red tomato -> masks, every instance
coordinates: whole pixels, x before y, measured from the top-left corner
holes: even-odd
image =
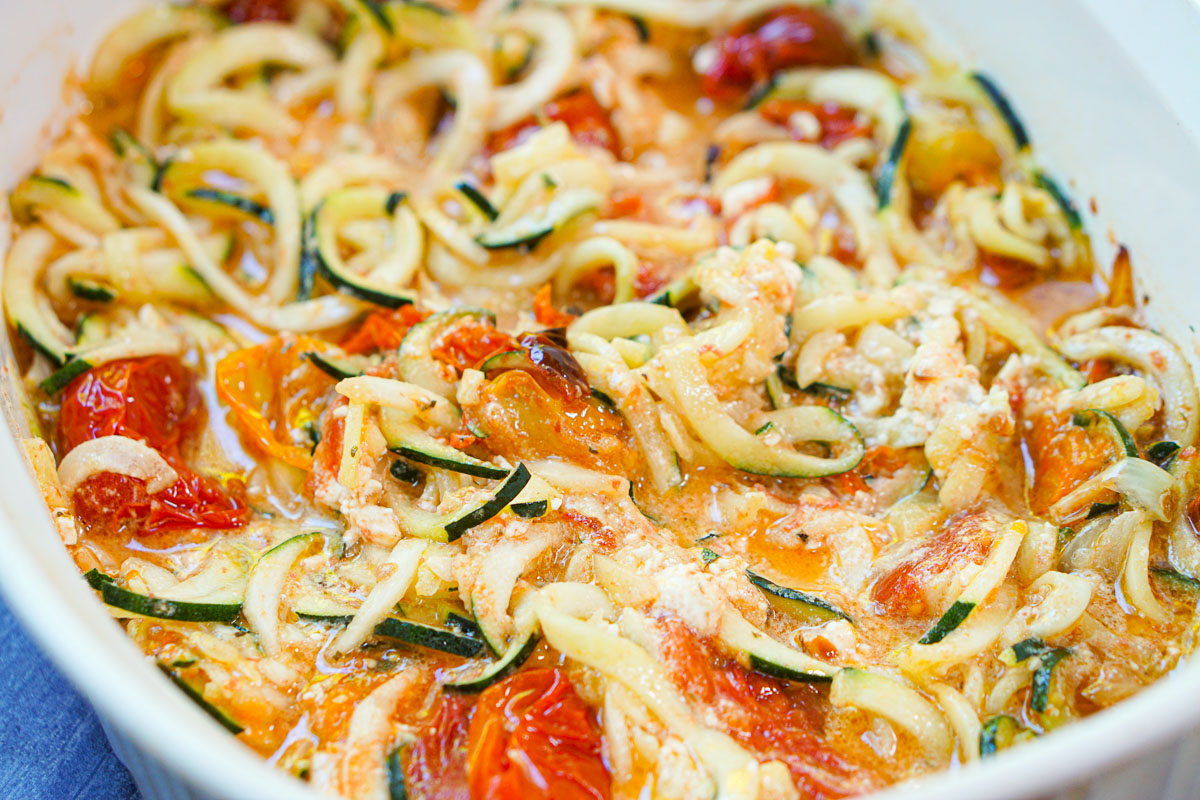
[[[607,112],[588,89],[581,89],[544,104],[543,115],[550,121],[563,121],[575,139],[582,143],[604,148],[618,156],[620,150],[618,136],[610,120]],[[489,139],[486,149],[488,153],[500,152],[515,146],[526,140],[531,133],[541,127],[537,117],[529,116],[492,135]]]
[[[1110,444],[1098,437],[1090,436],[1084,428],[1071,424],[1070,416],[1047,414],[1037,418],[1029,428],[1024,440],[1034,469],[1034,475],[1029,495],[1030,509],[1042,514],[1052,505],[1101,469],[1116,455]]]
[[[611,797],[611,778],[601,756],[601,737],[593,716],[561,669],[537,669],[519,673],[486,690],[479,699],[470,724],[468,746],[468,771],[471,798],[493,800],[603,800]]]
[[[242,23],[264,21],[286,21],[290,19],[291,15],[287,0],[233,0],[224,5],[223,10],[233,23]]]
[[[667,619],[660,623],[664,628],[663,657],[675,683],[702,704],[716,710],[729,735],[762,760],[779,760],[787,765],[802,798],[836,798],[864,793],[878,786],[878,778],[868,769],[845,758],[824,739],[822,691],[811,684],[791,684],[748,670],[722,656],[679,621]]]
[[[932,536],[910,556],[880,578],[872,589],[872,598],[889,614],[896,617],[919,617],[930,612],[926,605],[922,588],[931,577],[944,573],[951,574],[968,563],[981,564],[986,557],[994,540],[994,532],[978,514],[965,514],[950,520],[942,531]]]
[[[517,344],[515,339],[486,322],[475,320],[470,320],[457,325],[442,335],[430,350],[434,358],[461,371],[478,367],[482,361],[495,354],[515,348]]]
[[[547,118],[553,121],[562,121],[567,125],[573,137],[582,143],[606,149],[618,156],[620,148],[617,134],[606,111],[588,89],[581,89],[546,103],[544,110]]]
[[[351,333],[342,343],[341,347],[346,353],[357,354],[366,353],[378,350],[394,350],[398,348],[405,335],[410,328],[427,317],[429,313],[418,310],[414,305],[405,305],[398,309],[375,311],[364,320],[360,327]]]
[[[576,315],[559,311],[552,303],[552,287],[548,282],[536,294],[533,301],[533,310],[535,318],[539,324],[551,328],[565,327],[570,324],[576,319]]]
[[[121,435],[142,440],[162,453],[180,475],[176,483],[155,495],[148,495],[142,481],[118,474],[102,473],[89,478],[75,493],[76,510],[85,526],[120,527],[132,523],[143,533],[190,527],[229,528],[245,522],[245,508],[212,480],[195,473],[185,464],[178,450],[183,436],[197,423],[198,407],[193,393],[190,372],[176,359],[163,356],[108,362],[85,372],[65,388],[59,419],[59,441],[64,454],[82,442],[106,435]]]
[[[108,435],[122,435],[143,440],[149,445],[166,453],[175,451],[183,434],[183,423],[191,419],[196,409],[196,399],[192,394],[191,375],[177,359],[164,356],[114,361],[92,368],[71,382],[63,393],[58,432],[62,452],[66,453],[82,442]]]
[[[473,698],[460,695],[442,692],[436,699],[426,722],[417,733],[417,739],[407,751],[405,763],[405,784],[413,800],[492,800],[491,795],[477,795],[469,791],[468,778],[468,724]]]
[[[815,116],[821,126],[820,145],[825,148],[832,148],[844,141],[855,138],[869,137],[871,133],[871,125],[860,123],[858,112],[854,109],[841,106],[835,103],[811,103],[782,99],[775,99],[763,103],[759,110],[762,116],[773,123],[788,127],[790,118],[797,112],[808,112]]]
[[[704,76],[705,92],[712,97],[734,99],[755,84],[766,81],[780,70],[804,66],[832,66],[853,64],[856,59],[855,49],[842,25],[826,12],[814,8],[800,7],[782,7],[758,19],[742,23],[716,41],[717,55]]]

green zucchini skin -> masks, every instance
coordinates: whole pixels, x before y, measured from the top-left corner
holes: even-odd
[[[203,697],[202,693],[185,680],[171,667],[161,662],[157,662],[158,667],[177,687],[206,713],[228,730],[235,735],[239,734],[245,729],[223,711],[213,705]]]
[[[1169,567],[1151,567],[1150,572],[1164,581],[1181,590],[1193,593],[1200,592],[1200,581],[1183,574]]]
[[[215,203],[229,207],[258,221],[267,226],[273,226],[275,221],[273,212],[270,208],[250,199],[234,193],[216,189],[202,187],[189,190],[185,193],[187,197],[198,200]]]
[[[853,623],[853,619],[847,614],[819,596],[814,595],[783,586],[767,578],[747,569],[746,574],[751,583],[770,596],[801,605],[831,619],[840,619]]]
[[[455,184],[455,188],[462,194],[490,221],[495,221],[499,216],[499,212],[487,197],[477,188],[471,184],[465,181],[460,181]]]
[[[1139,458],[1139,453],[1135,440],[1123,423],[1108,411],[1101,409],[1086,409],[1072,414],[1072,424],[1079,427],[1088,428],[1095,426],[1104,426],[1109,429],[1111,437],[1124,456],[1131,458]]]
[[[1061,209],[1071,229],[1077,231],[1082,228],[1082,218],[1078,209],[1069,196],[1054,179],[1042,170],[1037,170],[1033,176],[1035,184],[1049,193]]]
[[[361,376],[364,372],[349,359],[323,354],[313,351],[308,351],[304,355],[313,365],[329,376],[337,380]]]
[[[885,162],[880,170],[877,184],[878,206],[877,210],[881,212],[885,210],[890,206],[894,186],[900,170],[905,149],[910,138],[912,127],[911,119],[906,116],[888,150]]]
[[[975,603],[967,601],[957,600],[919,640],[919,644],[934,644],[942,640],[957,628],[969,615],[975,607]]]
[[[802,683],[828,683],[832,681],[832,676],[813,672],[802,671],[786,667],[752,652],[747,654],[749,664],[751,669],[766,675],[784,680]]]
[[[1017,734],[1018,723],[1014,718],[1008,715],[999,715],[989,720],[983,726],[980,733],[979,748],[980,756],[985,758],[995,755],[999,750],[1010,746],[1013,738]]]
[[[468,530],[496,516],[516,498],[532,477],[525,464],[520,463],[494,492],[491,499],[446,523],[444,527],[449,541],[454,541],[459,538]]]
[[[116,292],[110,287],[102,283],[71,277],[67,281],[71,293],[79,299],[92,302],[105,303],[112,302],[117,296]]]
[[[1052,648],[1040,654],[1040,663],[1034,674],[1032,681],[1030,699],[1030,706],[1033,711],[1044,714],[1048,705],[1049,691],[1054,669],[1061,660],[1073,652],[1068,648]]]
[[[241,604],[223,603],[203,603],[176,601],[149,597],[118,586],[113,578],[94,569],[83,575],[90,586],[98,591],[106,604],[142,616],[186,622],[218,622],[231,625],[241,612]]]
[[[537,518],[545,515],[548,510],[548,501],[544,500],[539,500],[526,503],[515,503],[511,505],[511,510],[519,517],[528,519]]]
[[[1170,440],[1163,440],[1153,443],[1147,447],[1145,452],[1146,458],[1165,470],[1169,470],[1181,448],[1178,443]]]
[[[473,693],[480,692],[512,673],[530,657],[540,640],[539,634],[535,631],[528,634],[521,640],[508,648],[507,652],[476,677],[444,683],[443,687],[447,690],[464,693]]]
[[[390,474],[399,481],[415,486],[419,484],[423,476],[421,472],[402,458],[394,460],[389,469]]]
[[[977,71],[970,74],[971,79],[982,89],[1003,119],[1013,138],[1018,150],[1025,150],[1030,146],[1031,142],[1024,124],[1007,98],[992,79],[984,73]]]
[[[435,467],[476,477],[494,479],[506,477],[510,473],[500,467],[489,464],[465,457],[461,459],[450,457],[449,453],[435,453],[412,446],[400,443],[396,443],[388,447],[391,451],[412,461]]]
[[[53,396],[63,389],[73,380],[91,368],[92,364],[81,358],[71,358],[62,366],[39,383],[39,387],[45,394]]]
[[[387,617],[374,628],[374,636],[398,640],[406,643],[464,657],[475,657],[485,648],[482,639],[471,637],[445,629],[395,617]]]
[[[403,747],[398,747],[389,754],[386,762],[387,780],[389,800],[410,800],[405,780],[402,758]]]

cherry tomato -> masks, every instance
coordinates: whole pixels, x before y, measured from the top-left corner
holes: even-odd
[[[509,335],[497,329],[489,323],[477,320],[469,320],[456,325],[441,336],[430,350],[434,358],[459,370],[477,368],[483,361],[494,354],[517,347],[516,341]]]
[[[762,17],[740,24],[715,42],[716,56],[704,75],[705,92],[713,98],[736,99],[752,86],[770,79],[777,71],[802,66],[832,66],[853,64],[856,59],[855,49],[842,25],[825,11],[807,7],[782,7]]]
[[[787,765],[802,798],[835,798],[864,793],[878,786],[879,780],[869,769],[844,757],[824,738],[821,690],[809,684],[791,684],[751,671],[724,657],[677,620],[662,620],[664,661],[675,683],[700,703],[715,710],[728,733],[761,760],[779,760]]]
[[[327,395],[334,382],[332,378],[311,364],[304,354],[309,351],[323,352],[329,348],[324,342],[306,337],[287,335],[273,338],[259,345],[230,353],[217,364],[215,378],[218,395],[230,407],[234,422],[265,452],[301,469],[310,470],[312,466],[312,433],[328,400]]]
[[[437,697],[424,725],[417,731],[416,740],[408,749],[404,757],[405,784],[412,800],[492,800],[490,795],[476,795],[468,789],[468,723],[474,698],[443,692]]]
[[[290,19],[291,14],[287,0],[233,0],[224,5],[223,10],[233,23],[242,23],[264,21],[286,21]]]
[[[981,564],[990,550],[994,537],[991,527],[983,523],[979,515],[967,514],[950,520],[942,530],[931,537],[909,557],[881,577],[872,588],[872,599],[892,616],[916,618],[930,613],[922,589],[930,578],[940,574],[950,574],[970,563]]]
[[[604,148],[618,156],[620,149],[618,136],[606,110],[602,107],[591,92],[585,89],[581,89],[544,104],[543,115],[548,121],[564,121],[574,139],[582,143]],[[541,124],[537,118],[531,115],[493,134],[489,139],[486,149],[488,153],[496,153],[511,148],[525,141]]]
[[[114,529],[133,527],[138,534],[193,527],[228,528],[243,524],[246,514],[244,507],[212,480],[197,474],[186,465],[179,451],[182,438],[198,424],[198,406],[193,392],[191,375],[177,359],[163,356],[108,362],[85,372],[65,388],[59,419],[59,441],[64,454],[82,442],[106,435],[120,435],[141,440],[162,453],[180,475],[175,484],[151,496],[142,481],[123,475],[102,472],[87,479],[75,493],[76,511],[84,526]]]
[[[108,435],[122,435],[143,440],[149,445],[166,453],[174,453],[184,433],[184,423],[190,421],[196,410],[196,399],[192,393],[191,375],[177,359],[165,356],[153,356],[144,358],[112,361],[90,369],[70,383],[63,393],[58,432],[62,452],[66,453],[82,442]]]
[[[1084,428],[1072,424],[1069,415],[1046,414],[1035,419],[1024,440],[1033,466],[1034,475],[1028,499],[1031,509],[1040,514],[1105,466],[1108,461],[1117,455],[1111,444],[1101,437],[1090,436]]]
[[[830,149],[849,139],[867,137],[871,136],[871,126],[860,121],[858,112],[854,109],[841,106],[835,103],[812,103],[782,99],[775,99],[763,103],[758,110],[764,118],[776,124],[791,128],[789,122],[794,113],[805,112],[812,114],[819,122],[821,131],[819,142],[823,148]]]
[[[533,301],[533,309],[535,318],[539,324],[552,328],[565,327],[576,319],[576,315],[562,312],[555,308],[552,301],[552,288],[550,284],[545,284],[536,294]]]
[[[406,305],[394,310],[378,310],[367,316],[363,323],[342,342],[341,347],[347,353],[356,354],[397,349],[410,328],[427,317],[429,312],[424,312],[411,305]]]
[[[468,746],[468,773],[472,798],[496,800],[602,800],[611,797],[611,778],[601,756],[601,737],[592,714],[561,669],[537,669],[519,673],[486,690],[479,699],[470,724]]]

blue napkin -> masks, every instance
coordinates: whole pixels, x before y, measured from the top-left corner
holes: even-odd
[[[5,606],[0,602],[0,721],[0,800],[136,800],[139,796],[127,770],[112,752],[92,708],[37,650]]]

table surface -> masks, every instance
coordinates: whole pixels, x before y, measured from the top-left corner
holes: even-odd
[[[125,766],[114,756],[93,709],[39,652],[4,605],[0,601],[0,713],[6,722],[0,725],[0,800],[74,800],[78,798],[102,798],[106,800],[136,800],[140,797]]]

